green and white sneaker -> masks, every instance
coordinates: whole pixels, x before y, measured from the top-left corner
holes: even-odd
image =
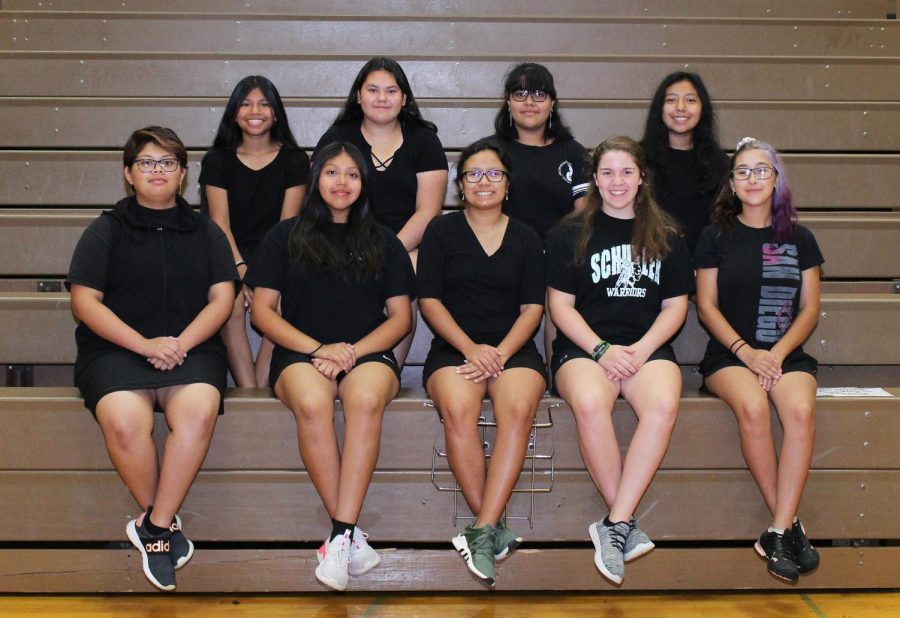
[[[494,557],[495,561],[502,561],[520,545],[524,539],[507,527],[503,521],[498,521],[496,528],[496,534],[494,540]]]
[[[494,553],[494,541],[496,533],[496,527],[489,525],[477,528],[468,525],[464,531],[452,539],[453,546],[465,561],[468,568],[474,575],[490,586],[494,586],[495,582]]]

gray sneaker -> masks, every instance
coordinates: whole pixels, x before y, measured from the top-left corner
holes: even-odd
[[[608,579],[616,584],[620,584],[624,577],[624,549],[629,530],[629,524],[625,522],[620,522],[611,526],[605,525],[601,520],[589,525],[589,533],[595,548],[594,562],[599,571]]]
[[[495,561],[500,561],[506,558],[512,552],[523,542],[523,538],[507,527],[503,521],[497,521],[496,532],[494,542],[494,555]]]
[[[638,527],[636,519],[632,518],[629,523],[629,530],[624,547],[624,560],[627,562],[635,559],[653,550],[655,546],[646,533]]]

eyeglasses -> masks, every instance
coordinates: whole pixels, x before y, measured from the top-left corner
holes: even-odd
[[[473,184],[481,181],[482,177],[487,177],[488,181],[495,183],[499,182],[508,174],[505,171],[497,169],[484,170],[478,169],[473,169],[462,173],[462,175],[466,182]]]
[[[510,93],[510,98],[517,102],[525,102],[529,95],[535,103],[546,101],[549,96],[547,92],[542,90],[533,90],[531,91],[522,89],[524,90],[518,90]]]
[[[776,172],[775,168],[764,166],[753,168],[739,168],[732,170],[731,175],[734,180],[745,181],[750,178],[751,174],[758,179],[763,180],[771,178],[774,172]]]
[[[172,158],[168,158],[160,160],[156,160],[148,158],[136,160],[134,163],[141,172],[146,173],[153,173],[158,166],[163,172],[173,172],[177,170],[179,166],[179,162],[178,159]]]

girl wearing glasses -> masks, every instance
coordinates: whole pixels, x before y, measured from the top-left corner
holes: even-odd
[[[605,577],[618,585],[624,577],[624,563],[649,551],[655,546],[638,527],[634,514],[666,451],[677,413],[681,392],[681,374],[670,342],[685,320],[693,276],[688,253],[669,218],[653,201],[646,161],[639,144],[627,137],[610,137],[593,152],[594,174],[587,208],[564,219],[548,240],[546,256],[550,314],[560,332],[554,342],[551,366],[557,391],[570,404],[577,422],[581,454],[590,475],[609,508],[608,516],[588,526],[595,549],[595,565]],[[639,421],[623,465],[612,421],[613,406],[621,394],[632,407]]]
[[[654,181],[655,195],[661,207],[677,220],[689,250],[693,254],[699,234],[709,222],[713,201],[728,168],[728,157],[719,145],[718,130],[713,105],[702,79],[695,73],[679,71],[666,76],[659,85],[652,99],[641,144],[645,151]]]
[[[421,312],[435,334],[424,368],[423,381],[443,419],[449,465],[476,520],[451,541],[473,574],[491,586],[494,582],[494,565],[521,544],[522,538],[505,526],[501,518],[523,464],[532,422],[546,385],[545,365],[532,340],[542,317],[544,290],[541,240],[533,229],[503,214],[502,209],[510,184],[510,161],[493,140],[482,139],[463,150],[458,161],[456,185],[465,209],[432,220],[425,233],[420,250],[418,280]],[[484,397],[491,398],[497,429],[487,472],[478,423]]]
[[[296,420],[300,453],[310,477],[332,521],[331,532],[318,552],[317,580],[334,589],[345,590],[349,575],[361,575],[381,563],[378,554],[366,543],[367,536],[356,525],[379,452],[383,409],[399,390],[400,371],[391,349],[411,330],[410,298],[414,296],[415,278],[405,249],[393,233],[371,220],[368,199],[368,174],[364,157],[352,144],[337,142],[320,147],[313,158],[308,191],[298,216],[276,224],[261,244],[245,280],[254,290],[252,313],[254,323],[275,345],[269,377],[278,398],[292,411]],[[345,433],[341,451],[334,430],[333,412],[335,396],[342,401]]]
[[[811,463],[815,429],[816,360],[803,351],[802,344],[816,326],[819,306],[819,267],[824,261],[813,234],[797,223],[790,187],[778,154],[771,145],[746,137],[739,142],[731,163],[730,177],[719,192],[713,212],[713,223],[702,231],[695,256],[697,271],[697,305],[700,318],[711,335],[701,367],[706,388],[726,402],[737,418],[745,460],[774,519],[754,547],[768,562],[769,573],[791,583],[818,566],[819,555],[809,542],[796,514]],[[774,404],[785,433],[781,450],[776,456],[770,421],[769,401]]]
[[[236,85],[225,107],[212,148],[203,159],[200,177],[202,206],[226,234],[238,272],[243,278],[259,243],[271,227],[279,221],[296,215],[303,197],[309,169],[309,158],[294,140],[280,95],[273,83],[263,76],[247,76]],[[268,386],[267,379],[273,344],[264,338],[260,344],[255,364],[247,334],[246,315],[252,296],[251,288],[244,286],[243,292],[235,301],[232,313],[222,333],[228,352],[229,365],[236,385],[240,387]]]
[[[316,149],[336,140],[351,142],[363,153],[370,178],[370,203],[375,220],[393,231],[406,249],[415,269],[418,248],[428,222],[440,213],[445,199],[448,175],[448,163],[435,125],[422,117],[405,73],[399,64],[391,58],[377,57],[367,62],[357,74],[343,108],[332,126],[320,139]],[[412,331],[394,351],[401,367],[405,361],[415,330],[415,322]]]
[[[217,417],[221,413],[226,379],[225,351],[218,333],[228,316],[235,296],[237,276],[224,233],[209,219],[196,213],[178,193],[185,176],[187,153],[182,143],[172,130],[152,125],[134,132],[123,149],[124,177],[135,193],[104,213],[87,228],[75,249],[66,283],[71,292],[71,308],[79,324],[76,330],[75,382],[89,410],[100,425],[112,463],[143,512],[126,526],[127,537],[141,553],[144,574],[154,586],[166,591],[176,588],[175,571],[192,559],[193,545],[183,534],[177,512],[205,458]],[[170,430],[160,467],[153,438],[154,410],[163,410]]]

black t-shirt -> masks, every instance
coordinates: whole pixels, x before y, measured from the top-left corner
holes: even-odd
[[[141,207],[133,197],[121,200],[113,210],[104,212],[88,226],[78,243],[72,258],[66,285],[78,284],[104,292],[103,303],[118,317],[145,337],[178,336],[207,305],[209,288],[216,283],[238,280],[227,238],[220,228],[206,217],[193,211],[188,203],[178,196],[176,207],[160,211]],[[76,365],[81,368],[105,350],[122,348],[96,335],[83,322],[75,329],[78,354]],[[194,348],[198,350],[221,346],[220,337],[216,334]]]
[[[717,183],[704,190],[699,176],[701,172],[694,151],[668,148],[664,173],[656,174],[654,192],[661,207],[672,216],[679,224],[689,251],[693,256],[700,233],[709,223],[712,206],[719,187]],[[712,162],[713,175],[719,180],[726,174],[728,167],[728,159],[724,151],[719,151],[716,160]]]
[[[771,349],[789,328],[798,312],[803,271],[822,265],[824,259],[813,235],[807,228],[797,225],[787,242],[775,242],[773,227],[751,228],[735,220],[732,229],[724,231],[715,225],[709,225],[703,231],[699,239],[694,259],[697,269],[717,268],[717,289],[719,310],[736,332],[753,348]],[[705,355],[729,354],[728,350],[715,338],[711,336]]]
[[[225,189],[228,193],[228,205],[231,230],[242,257],[249,262],[262,237],[280,220],[285,192],[289,188],[307,184],[311,160],[303,150],[282,146],[275,158],[260,170],[253,170],[242,163],[233,149],[212,149],[204,156],[199,181],[200,185],[208,185]],[[201,191],[202,204],[206,207],[206,194]]]
[[[298,217],[294,217],[276,224],[260,244],[254,261],[250,266],[244,280],[249,286],[269,288],[281,292],[281,315],[293,326],[305,334],[323,343],[347,342],[353,343],[361,339],[387,320],[385,309],[386,300],[395,296],[406,295],[415,298],[415,277],[408,254],[395,235],[382,226],[377,226],[381,242],[383,261],[380,269],[373,275],[344,274],[301,265],[290,257],[289,238]],[[329,223],[328,235],[331,242],[342,243],[346,228],[343,224]]]
[[[387,168],[381,171],[377,170],[371,156],[372,149],[362,134],[360,124],[353,123],[333,126],[320,138],[315,151],[333,141],[345,141],[354,144],[362,152],[368,168],[370,193],[369,199],[376,221],[392,230],[396,235],[416,211],[416,197],[418,186],[416,173],[448,169],[447,159],[436,133],[422,126],[402,127],[403,143],[396,151],[393,159]]]
[[[543,305],[545,293],[542,247],[539,237],[531,228],[510,218],[500,246],[491,257],[486,254],[470,226],[463,212],[453,212],[432,220],[427,227],[419,250],[417,275],[419,296],[423,298],[435,298],[440,300],[463,331],[476,342],[496,341],[504,338],[520,315],[521,305],[528,304]]]
[[[659,315],[663,299],[690,294],[693,289],[693,273],[689,256],[682,239],[672,236],[669,240],[672,251],[664,260],[632,260],[631,242],[634,219],[615,219],[598,210],[595,217],[592,236],[588,244],[585,263],[573,265],[574,246],[579,232],[577,225],[570,224],[557,228],[548,239],[546,257],[548,286],[575,296],[575,307],[595,333],[604,340],[620,345],[631,345],[644,336]],[[564,347],[576,347],[560,329],[553,352]]]
[[[498,145],[509,155],[512,165],[509,199],[504,205],[504,212],[513,218],[523,222],[535,229],[544,241],[553,226],[574,209],[574,201],[587,194],[591,173],[589,155],[583,146],[573,139],[557,141],[545,146],[524,145],[514,140],[495,135]]]

